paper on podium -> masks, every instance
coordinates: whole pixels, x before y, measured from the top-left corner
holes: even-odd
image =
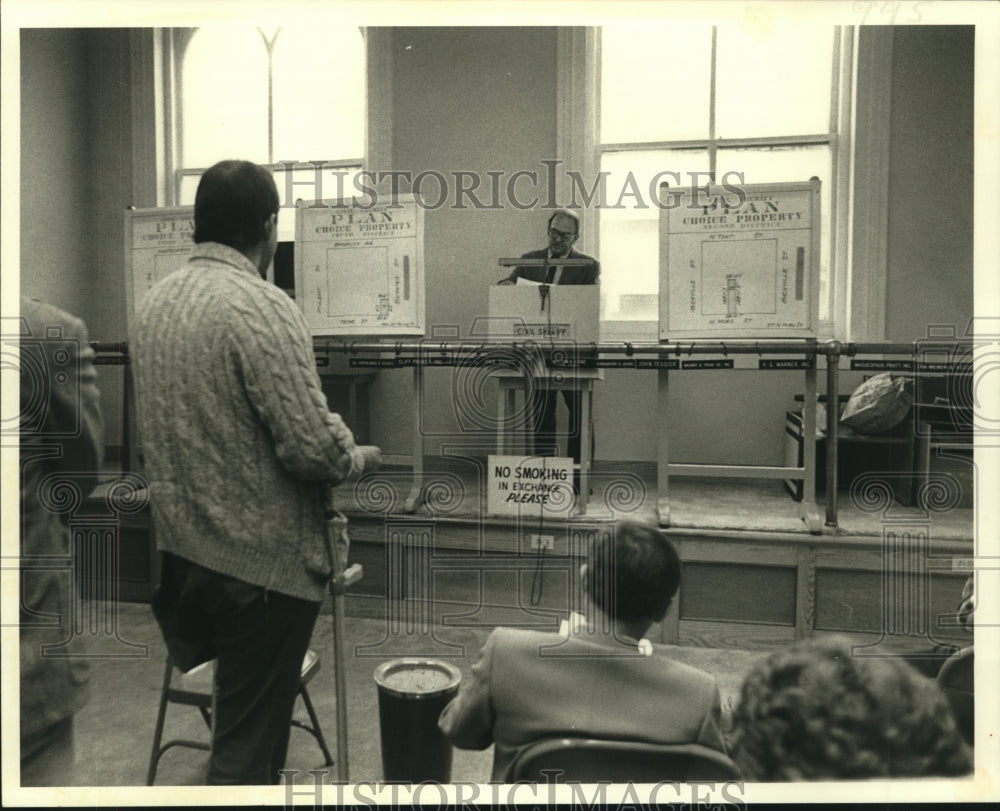
[[[516,284],[521,285],[539,286],[544,283],[524,278],[519,276],[516,281]],[[547,284],[557,285],[562,274],[563,269],[561,266],[556,268],[554,278]]]

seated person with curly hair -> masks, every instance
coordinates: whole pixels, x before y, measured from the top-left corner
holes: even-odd
[[[850,642],[840,637],[807,641],[774,653],[747,674],[733,717],[729,751],[747,780],[765,782],[965,775],[973,769],[972,755],[958,731],[946,701],[936,684],[896,657],[853,657]]]

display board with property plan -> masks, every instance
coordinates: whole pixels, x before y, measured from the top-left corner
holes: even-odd
[[[296,209],[295,264],[295,295],[314,337],[358,335],[369,336],[424,336],[425,325],[423,246],[423,209],[413,195],[401,195],[387,202],[351,200],[319,205],[300,203]]]
[[[192,206],[144,209],[127,209],[124,213],[126,306],[130,319],[152,286],[185,264],[193,247],[194,221]]]
[[[817,327],[820,262],[820,180],[803,182],[674,189],[660,186],[660,304],[659,339],[672,341],[687,338],[780,338],[815,337]]]

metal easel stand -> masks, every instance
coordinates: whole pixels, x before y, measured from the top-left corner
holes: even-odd
[[[803,356],[809,360],[804,369],[805,383],[805,397],[803,407],[803,461],[801,466],[741,465],[713,464],[679,464],[669,462],[669,434],[677,428],[669,423],[667,404],[669,400],[669,372],[666,368],[659,371],[658,392],[659,405],[658,490],[657,512],[660,525],[670,527],[669,476],[702,476],[736,478],[803,479],[803,496],[800,506],[800,516],[811,534],[820,534],[823,527],[815,496],[815,472],[816,370],[817,344],[813,337],[802,341],[746,341],[723,344],[718,341],[695,341],[683,349],[677,344],[677,354],[719,354],[721,349],[723,354],[790,354]]]

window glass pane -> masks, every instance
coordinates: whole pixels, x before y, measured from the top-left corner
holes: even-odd
[[[717,156],[719,178],[725,177],[726,172],[740,173],[745,184],[807,181],[814,176],[821,180],[820,209],[820,264],[819,319],[830,318],[829,300],[830,296],[830,248],[834,236],[831,232],[831,196],[830,192],[831,162],[830,148],[826,146],[745,149],[720,149]],[[737,182],[732,175],[729,182]]]
[[[617,23],[602,27],[601,53],[600,142],[605,143],[699,139],[708,137],[711,40],[711,26],[706,24],[646,22],[642,24]]]
[[[183,175],[181,181],[179,200],[179,205],[183,206],[188,205],[194,205],[195,197],[200,176]]]
[[[267,54],[261,35],[254,27],[201,28],[193,35],[185,54],[183,66],[183,161],[185,166],[209,166],[222,159],[238,158],[261,162],[267,162]]]
[[[767,32],[732,26],[719,26],[717,38],[716,109],[716,136],[722,138],[820,133],[829,131],[834,28],[775,23]]]
[[[659,258],[658,224],[660,209],[656,204],[659,184],[666,181],[672,188],[704,185],[707,170],[708,156],[706,150],[614,152],[602,156],[601,172],[608,172],[605,181],[607,207],[600,210],[599,243],[599,258],[601,262],[601,318],[609,320],[658,320]]]
[[[361,169],[360,165],[352,168],[338,168],[328,167],[321,170],[318,180],[314,168],[293,168],[290,174],[282,168],[277,168],[274,173],[280,199],[283,207],[280,213],[278,224],[278,241],[295,241],[295,204],[297,200],[312,201],[318,197],[328,204],[334,204],[338,199],[355,197],[364,198],[363,194],[356,189],[355,180]]]
[[[364,43],[359,29],[354,26],[322,27],[310,28],[284,27],[278,35],[274,49],[273,65],[274,121],[274,157],[276,161],[295,160],[361,158],[364,153],[365,91],[365,64]]]

